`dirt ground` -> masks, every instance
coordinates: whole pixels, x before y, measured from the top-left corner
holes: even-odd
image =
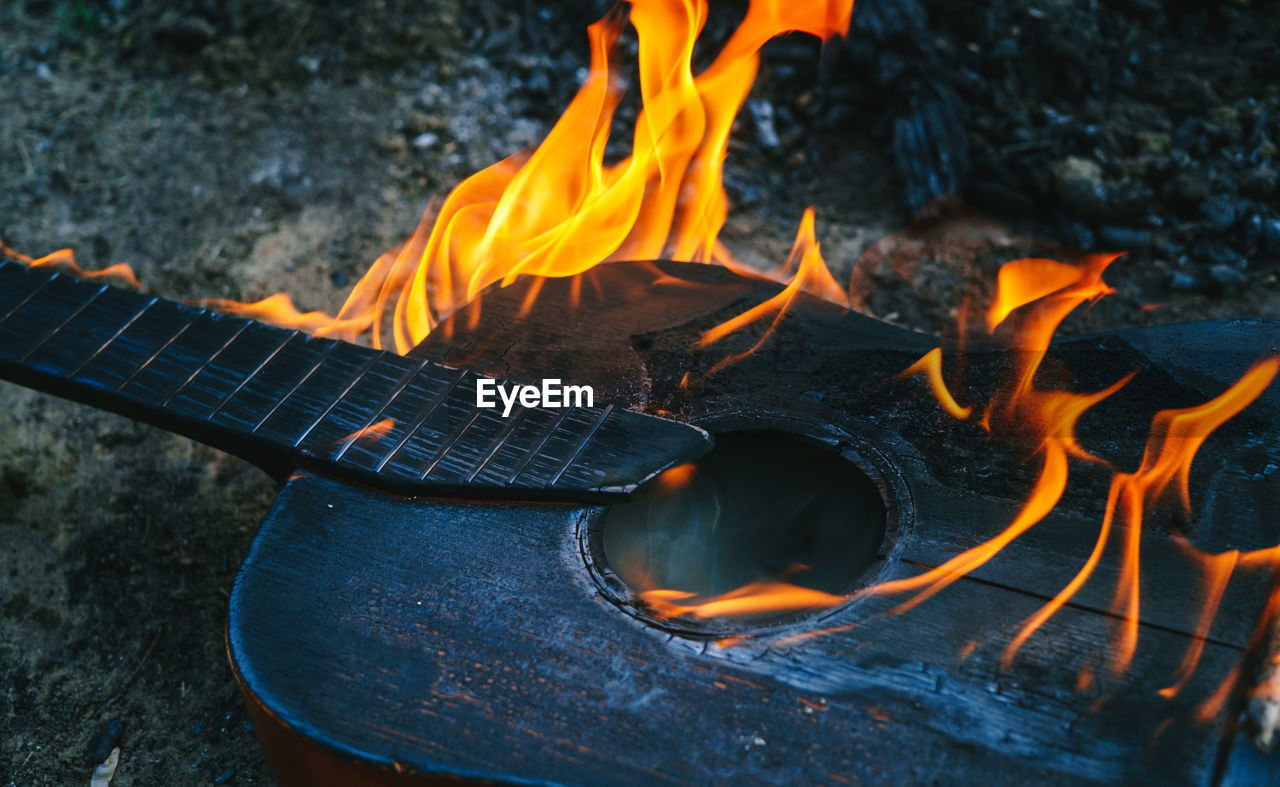
[[[1070,256],[1077,249],[1134,248],[1108,278],[1120,291],[1071,324],[1076,329],[1211,317],[1280,315],[1280,205],[1274,193],[1280,93],[1264,75],[1275,63],[1277,3],[1258,0],[1204,12],[1152,0],[1091,4],[1012,2],[1000,5],[859,0],[853,43],[827,49],[794,36],[769,47],[751,113],[743,113],[730,152],[727,183],[734,211],[722,239],[743,260],[763,267],[784,258],[804,206],[816,204],[823,254],[842,280],[854,275],[866,311],[929,332],[947,332],[965,293],[986,289],[999,262],[1032,252]],[[168,297],[256,299],[286,289],[302,307],[335,310],[367,264],[408,236],[428,202],[470,173],[540,139],[574,90],[587,57],[584,28],[608,8],[599,2],[488,4],[386,0],[382,2],[27,0],[0,8],[0,240],[31,255],[71,246],[86,268],[127,260],[151,289]],[[226,664],[222,628],[233,575],[274,492],[270,480],[242,461],[131,421],[2,384],[0,398],[0,769],[14,786],[83,783],[114,745],[123,752],[113,785],[272,783]],[[910,225],[912,184],[895,132],[921,103],[906,95],[945,96],[958,125],[928,144],[964,153],[954,172],[957,196]],[[741,4],[717,5],[709,35],[721,37]]]

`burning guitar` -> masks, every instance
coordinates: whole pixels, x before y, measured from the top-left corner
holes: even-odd
[[[849,4],[756,4],[714,62],[694,77],[691,51],[706,14],[702,3],[634,2],[643,104],[630,157],[605,165],[604,149],[621,91],[610,56],[622,22],[614,15],[592,27],[593,72],[543,145],[465,180],[402,248],[379,259],[336,316],[298,312],[286,301],[184,305],[52,271],[39,260],[0,263],[0,376],[169,428],[253,460],[284,483],[235,581],[226,638],[232,663],[271,765],[281,784],[382,784],[455,779],[547,783],[764,781],[1258,782],[1276,767],[1240,734],[1274,732],[1279,490],[1280,323],[1269,320],[1178,325],[1053,340],[1066,314],[1109,293],[1103,275],[1117,255],[1006,263],[985,317],[989,338],[948,344],[856,313],[860,293],[839,286],[820,256],[810,211],[787,262],[770,277],[745,270],[716,239],[728,209],[719,177],[732,120],[751,86],[763,41],[790,30],[828,37],[848,27]],[[592,405],[479,407],[480,379],[532,386],[553,378],[593,390]]]

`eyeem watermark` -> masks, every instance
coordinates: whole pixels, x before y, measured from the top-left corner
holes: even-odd
[[[497,408],[499,399],[503,408],[502,416],[507,418],[517,403],[523,407],[540,407],[556,408],[594,406],[594,394],[592,386],[562,385],[560,378],[542,379],[541,386],[513,384],[509,387],[498,383],[495,379],[480,377],[476,383],[476,408]]]

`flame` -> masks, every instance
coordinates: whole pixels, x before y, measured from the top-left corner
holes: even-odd
[[[1174,684],[1159,690],[1159,694],[1166,698],[1174,698],[1190,679],[1195,670],[1226,587],[1237,564],[1240,554],[1238,550],[1230,550],[1220,554],[1206,557],[1202,562],[1205,573],[1206,597],[1196,626],[1195,637],[1186,652],[1176,671],[1179,677]]]
[[[1056,330],[1068,313],[1113,291],[1101,276],[1119,254],[1092,255],[1077,266],[1038,258],[1010,261],[999,270],[996,295],[985,317],[992,334],[1016,312],[1023,314],[1011,337],[1015,368],[1012,380],[993,397],[984,413],[983,426],[1010,431],[1030,439],[1044,458],[1040,473],[1028,500],[1012,523],[995,537],[919,575],[874,586],[866,592],[882,594],[917,592],[892,612],[905,612],[986,563],[1055,508],[1068,484],[1070,458],[1103,463],[1076,443],[1075,424],[1083,413],[1119,390],[1135,376],[1133,372],[1097,394],[1036,390],[1033,381]],[[1155,415],[1141,465],[1134,473],[1114,473],[1097,539],[1082,568],[1053,598],[1025,622],[1005,650],[1001,664],[1007,668],[1026,641],[1079,591],[1095,570],[1108,544],[1118,514],[1126,526],[1120,577],[1112,609],[1123,621],[1111,659],[1112,674],[1121,675],[1130,665],[1137,645],[1140,605],[1140,547],[1144,512],[1175,484],[1184,510],[1190,515],[1189,473],[1195,454],[1208,435],[1255,400],[1272,381],[1280,367],[1280,359],[1272,358],[1255,365],[1224,393],[1194,408],[1161,411]],[[1194,640],[1178,669],[1180,678],[1161,693],[1173,697],[1192,675],[1227,582],[1239,558],[1238,552],[1204,557],[1208,593]],[[941,380],[941,349],[937,348],[901,374],[926,374],[941,405],[955,416],[958,406]]]
[[[142,290],[142,286],[130,266],[124,263],[117,263],[100,270],[85,270],[76,263],[73,250],[69,248],[61,249],[39,258],[33,258],[15,250],[0,241],[0,256],[5,256],[22,262],[32,267],[48,267],[62,269],[75,276],[88,279],[99,278],[118,279],[132,288]]]
[[[1190,515],[1191,507],[1189,485],[1190,468],[1196,453],[1208,435],[1255,400],[1271,383],[1280,367],[1280,358],[1272,358],[1257,364],[1221,395],[1197,407],[1158,412],[1153,420],[1149,438],[1140,467],[1132,474],[1118,473],[1113,479],[1113,487],[1126,515],[1129,528],[1124,547],[1122,572],[1112,610],[1124,615],[1121,637],[1113,657],[1113,672],[1119,673],[1127,669],[1136,647],[1138,629],[1141,526],[1144,508],[1158,501],[1175,481],[1184,510]]]
[[[1015,361],[1014,380],[992,398],[983,420],[989,429],[991,409],[999,402],[1000,418],[1031,441],[1035,451],[1043,456],[1040,473],[1028,499],[1012,523],[996,536],[917,576],[882,583],[864,591],[873,594],[917,593],[893,611],[906,612],[993,559],[1005,547],[1043,519],[1055,508],[1067,486],[1070,457],[1099,461],[1079,446],[1075,438],[1076,421],[1089,409],[1117,392],[1132,379],[1132,373],[1101,391],[1088,394],[1036,390],[1032,382],[1057,327],[1075,307],[1112,291],[1100,278],[1108,265],[1119,255],[1095,255],[1078,267],[1043,259],[1021,259],[1004,264],[998,274],[996,299],[987,314],[988,327],[994,332],[1015,311],[1024,310],[1011,344]],[[942,349],[936,348],[899,375],[926,373],[942,407],[958,417],[962,411],[941,379]]]
[[[760,338],[747,350],[729,355],[718,362],[703,376],[709,376],[757,351],[769,338],[777,328],[800,292],[807,292],[849,309],[850,305],[846,292],[835,280],[822,258],[814,229],[814,210],[810,207],[804,212],[798,233],[783,270],[795,270],[790,283],[779,293],[738,315],[703,332],[697,346],[705,347],[771,315],[773,320]]]
[[[493,284],[508,285],[520,276],[553,277],[576,276],[606,261],[662,259],[723,264],[738,272],[747,272],[717,238],[730,209],[722,180],[731,127],[757,75],[761,46],[776,36],[799,31],[827,40],[848,30],[853,0],[788,3],[777,0],[751,0],[744,19],[708,67],[694,75],[694,46],[707,20],[707,0],[631,0],[629,15],[619,8],[588,28],[590,67],[582,86],[542,142],[532,150],[521,151],[464,179],[441,202],[429,205],[412,236],[402,245],[379,256],[352,289],[335,317],[320,311],[302,312],[283,292],[250,304],[222,299],[199,300],[198,304],[326,337],[355,341],[367,334],[370,345],[406,354],[433,330],[454,331],[454,315],[468,303],[467,324],[474,328],[481,316],[476,295]],[[789,263],[780,269],[792,278],[785,292],[703,337],[706,344],[772,313],[775,325],[801,289],[847,307],[850,297],[831,275],[817,250],[811,209],[804,214]],[[628,20],[637,35],[640,108],[632,134],[630,155],[611,163],[606,157],[614,116],[626,89],[615,45]],[[125,276],[137,285],[126,266],[92,274]],[[541,286],[533,285],[521,309],[528,311]],[[716,370],[746,355],[738,354],[717,365]],[[581,294],[575,278],[573,298]]]
[[[1028,423],[1041,428],[1066,425],[1053,423],[1052,414],[1069,417],[1062,409],[1071,409],[1075,400],[1068,394],[1051,393],[1046,396],[1038,395],[1033,386],[1033,381],[1059,325],[1070,313],[1083,304],[1096,300],[1114,291],[1101,278],[1108,266],[1121,254],[1104,254],[1087,256],[1082,264],[1074,266],[1049,260],[1034,258],[1016,260],[1003,265],[998,274],[996,297],[987,313],[988,328],[993,333],[1016,311],[1022,311],[1022,318],[1015,327],[1010,343],[1015,363],[1015,383],[1004,387],[990,402],[984,414],[984,425],[990,427],[993,421],[1015,428]]]
[[[366,440],[370,442],[375,442],[383,438],[395,427],[397,422],[394,418],[385,418],[353,432],[345,437],[338,441],[344,451],[349,446],[360,440]]]
[[[1137,372],[1132,372],[1095,394],[1037,389],[1034,380],[1058,326],[1072,311],[1113,291],[1101,278],[1117,254],[1087,256],[1079,266],[1042,259],[1014,260],[1000,268],[996,296],[985,317],[992,334],[1018,314],[1009,336],[1014,373],[986,405],[982,426],[1023,437],[1043,460],[1031,494],[1012,522],[994,537],[919,575],[880,583],[860,592],[868,595],[915,594],[889,611],[892,615],[906,612],[982,566],[1053,511],[1067,488],[1071,459],[1111,466],[1079,445],[1074,434],[1079,417],[1127,385]],[[1140,549],[1144,513],[1175,489],[1184,511],[1190,516],[1189,469],[1204,439],[1258,398],[1280,371],[1280,356],[1258,362],[1223,393],[1195,407],[1159,411],[1154,417],[1139,468],[1131,473],[1114,471],[1096,542],[1080,570],[1048,603],[1026,620],[1003,654],[1002,666],[1008,667],[1027,640],[1073,597],[1090,578],[1103,555],[1119,516],[1125,528],[1121,570],[1112,610],[1122,621],[1111,657],[1112,674],[1125,673],[1136,650],[1139,623]],[[664,616],[710,617],[762,610],[830,607],[848,597],[814,593],[780,582],[756,582],[710,600],[698,601],[679,591],[655,590],[640,595]],[[1206,591],[1194,638],[1177,669],[1175,682],[1159,692],[1166,697],[1176,696],[1194,672],[1227,585],[1237,566],[1280,564],[1280,546],[1246,552],[1200,553],[1183,539],[1183,546],[1197,557],[1204,570]],[[899,378],[924,375],[941,407],[958,419],[968,418],[972,409],[958,405],[942,378],[942,350],[939,346],[899,374]],[[1196,716],[1204,721],[1217,712],[1236,680],[1237,669],[1199,709]],[[778,645],[800,642],[852,627],[838,626],[784,638]],[[1077,690],[1087,691],[1096,682],[1089,663],[1080,670]],[[720,339],[717,331],[741,328],[732,321],[704,334],[704,341]],[[960,656],[966,657],[977,644],[969,642]],[[1263,623],[1273,618],[1274,598]],[[734,319],[746,325],[752,313]]]
[[[542,143],[531,151],[520,152],[465,179],[435,208],[428,208],[412,237],[401,247],[380,256],[352,290],[337,316],[326,321],[321,314],[222,303],[220,307],[350,340],[368,331],[372,345],[406,353],[462,306],[492,284],[508,285],[519,276],[574,276],[606,261],[661,258],[738,266],[717,238],[729,211],[722,179],[730,129],[757,74],[760,48],[773,36],[800,31],[825,39],[848,30],[853,0],[795,4],[771,0],[753,0],[743,21],[710,65],[694,76],[693,47],[708,17],[706,0],[632,0],[629,18],[638,38],[639,93],[642,106],[634,128],[630,155],[615,163],[605,163],[612,121],[625,89],[613,49],[623,25],[622,15],[614,12],[588,28],[591,58],[587,79]],[[809,215],[799,234],[809,236],[794,284],[796,289],[817,287],[843,304],[848,298],[821,265]]]
[[[652,490],[656,493],[673,493],[693,482],[697,474],[697,467],[691,463],[685,463],[670,468],[662,473],[653,481]]]
[[[941,365],[942,361],[942,348],[938,347],[930,351],[915,363],[899,374],[898,378],[921,375],[927,379],[935,396],[946,411],[957,419],[964,420],[968,418],[972,411],[972,407],[962,407],[955,399],[949,390],[943,378]]]
[[[701,619],[720,617],[736,617],[789,612],[834,606],[849,598],[780,581],[766,580],[750,583],[723,594],[701,601],[693,600],[694,594],[682,591],[666,589],[656,589],[639,592],[638,596],[658,618],[665,619],[686,616]]]
[[[303,312],[297,309],[289,295],[285,293],[278,293],[256,302],[245,303],[232,300],[211,298],[192,301],[193,305],[214,309],[265,322],[285,328],[295,329],[321,336],[338,336],[345,339],[342,324],[322,311]]]
[[[997,294],[987,312],[986,318],[989,330],[994,331],[1013,311],[1038,301],[1041,308],[1048,308],[1063,300],[1083,296],[1089,298],[1108,294],[1112,290],[1100,281],[1101,274],[1119,254],[1111,255],[1092,255],[1082,267],[1044,258],[1026,258],[1003,264],[997,275]],[[1037,343],[1046,342],[1052,335],[1051,329],[1046,337],[1043,330],[1028,328],[1022,333],[1023,338]]]

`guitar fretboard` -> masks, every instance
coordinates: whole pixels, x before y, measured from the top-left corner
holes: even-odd
[[[0,377],[148,422],[244,457],[281,478],[296,468],[314,468],[396,492],[438,495],[592,498],[626,493],[661,470],[700,455],[710,442],[704,433],[690,426],[609,406],[517,409],[504,419],[499,408],[475,407],[476,373],[269,325],[0,259]]]

